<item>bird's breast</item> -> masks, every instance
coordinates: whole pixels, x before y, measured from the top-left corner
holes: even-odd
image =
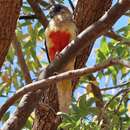
[[[46,41],[47,41],[47,45],[49,56],[51,61],[54,60],[56,52],[61,52],[71,41],[75,39],[77,31],[76,25],[75,25],[73,21],[65,21],[58,23],[55,22],[55,20],[51,20],[48,26],[45,31]]]
[[[63,50],[61,49],[64,49],[69,43],[71,39],[71,34],[69,32],[57,30],[58,31],[51,31],[50,35],[49,33],[49,38],[51,41],[53,45],[50,49],[49,51],[50,55],[50,59],[53,60],[54,60],[54,59],[56,52],[59,52]]]

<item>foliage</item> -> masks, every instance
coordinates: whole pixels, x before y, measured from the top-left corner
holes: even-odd
[[[74,94],[73,100],[68,113],[63,113],[59,112],[58,114],[63,116],[63,122],[59,125],[59,129],[62,128],[67,128],[70,130],[100,130],[103,122],[98,120],[98,116],[104,112],[104,111],[97,109],[95,102],[96,100],[91,91],[89,91],[89,86],[91,89],[91,83],[95,81],[90,81],[88,76],[81,77],[81,79]],[[17,40],[22,47],[23,54],[30,73],[33,80],[36,80],[38,76],[38,73],[42,67],[46,67],[48,63],[44,46],[44,42],[45,38],[44,33],[44,29],[37,19],[27,20],[18,20],[17,26],[16,33]],[[14,47],[11,44],[11,46],[0,74],[0,100],[6,99],[10,97],[14,92],[26,84],[25,83],[18,61]],[[116,86],[122,83],[129,81],[129,76],[130,70],[124,66],[119,65],[115,66],[111,66],[106,69],[96,73],[94,75],[97,81],[97,84],[101,89],[103,93],[103,100],[107,103],[112,99],[113,95],[123,88],[127,88],[130,86],[129,84],[123,85],[121,87],[105,92],[102,89],[102,87],[105,88],[112,86]],[[128,92],[115,97],[109,105],[105,113],[107,117],[110,124],[109,130],[116,130],[120,129],[125,130],[130,126],[130,122],[129,118],[130,110],[128,113],[129,96]],[[116,57],[122,58],[128,60],[130,59],[130,50],[129,45],[125,44],[125,41],[120,42],[109,38],[105,36],[100,38],[99,42],[95,43],[99,45],[99,48],[90,56],[90,62],[101,63],[109,58],[118,58]],[[126,23],[128,19],[128,24],[124,25],[119,24],[121,27],[115,31],[119,35],[125,38],[126,41],[130,41],[130,27],[129,20],[127,17]],[[21,11],[21,15],[30,15],[34,13],[26,1],[25,0]],[[33,120],[33,113],[29,118],[24,129],[30,130]],[[1,122],[4,123],[8,118],[11,112],[17,106],[17,102],[13,108],[8,111],[3,118]],[[63,3],[63,0],[56,0],[59,2]],[[129,16],[129,12],[125,15]],[[81,96],[77,96],[79,92]],[[45,4],[40,6],[46,6]],[[46,15],[48,13],[46,10]],[[114,31],[116,28],[114,26]],[[94,57],[94,59],[91,58]]]

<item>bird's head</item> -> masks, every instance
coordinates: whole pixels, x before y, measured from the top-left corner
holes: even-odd
[[[72,15],[69,9],[63,5],[59,4],[55,4],[55,5],[51,7],[49,13],[51,18],[60,17],[58,18],[62,17],[62,19],[72,19]]]

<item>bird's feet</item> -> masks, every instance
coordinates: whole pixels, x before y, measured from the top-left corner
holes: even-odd
[[[57,57],[59,61],[62,57],[62,54],[61,56],[60,52],[57,51],[55,55],[56,59]]]

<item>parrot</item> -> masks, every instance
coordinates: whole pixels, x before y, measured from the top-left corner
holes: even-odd
[[[71,41],[76,39],[77,32],[77,28],[75,23],[73,20],[73,16],[71,12],[66,6],[59,4],[54,4],[56,5],[52,6],[49,13],[51,18],[46,29],[45,28],[45,33],[46,45],[48,56],[49,61],[52,62],[55,58],[55,56],[61,52]],[[70,104],[71,104],[72,90],[73,90],[72,85],[72,81],[70,80],[63,80],[57,82],[56,85],[58,93],[59,109],[62,112],[67,112]],[[74,69],[75,59],[75,57],[73,60],[66,64],[66,66],[59,73],[67,71],[72,70]]]

